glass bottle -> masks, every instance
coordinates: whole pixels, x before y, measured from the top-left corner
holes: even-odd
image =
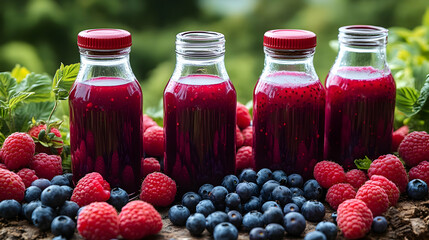
[[[255,165],[257,169],[265,168],[284,170],[287,174],[299,173],[306,179],[312,178],[314,165],[323,158],[323,136],[324,120],[325,90],[316,73],[313,64],[313,57],[316,45],[316,35],[310,31],[285,29],[266,31],[264,38],[265,66],[254,90],[253,105],[253,129],[254,139],[253,144]]]
[[[78,36],[78,44],[81,57],[81,67],[75,82],[71,89],[69,98],[70,114],[70,129],[72,170],[75,183],[86,174],[92,172],[98,172],[110,183],[111,187],[120,187],[131,193],[138,191],[141,181],[141,160],[143,153],[142,93],[141,88],[132,71],[129,61],[129,55],[132,42],[130,33],[124,30],[116,29],[93,29],[80,32]]]
[[[224,64],[225,42],[224,36],[220,33],[205,31],[190,31],[179,33],[176,37],[176,67],[164,91],[165,166],[165,172],[177,182],[178,192],[195,191],[204,183],[220,184],[223,177],[228,174],[233,174],[235,169],[236,102],[236,92],[229,78]]]
[[[386,61],[386,47],[388,31],[382,27],[362,25],[340,27],[339,32],[339,52],[335,62],[328,75],[325,83],[327,91],[325,119],[325,135],[324,158],[337,162],[347,169],[355,168],[354,160],[366,157],[373,159],[390,152],[391,148],[396,90],[395,83]]]

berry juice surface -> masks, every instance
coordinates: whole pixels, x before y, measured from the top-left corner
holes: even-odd
[[[211,75],[191,75],[175,81],[170,80],[164,92],[164,123],[166,147],[165,151],[164,168],[166,173],[176,181],[179,192],[196,191],[204,183],[220,184],[225,175],[233,174],[235,170],[236,97],[236,92],[231,82]]]
[[[82,82],[76,82],[71,91],[69,99],[70,109],[70,129],[73,177],[75,183],[86,174],[95,171],[100,173],[110,184],[112,188],[118,186],[130,193],[137,191],[141,182],[140,171],[140,163],[143,156],[142,123],[142,93],[138,82],[117,78],[101,77]]]
[[[331,160],[338,162],[346,169],[356,168],[353,160],[367,156],[371,159],[376,158],[383,154],[389,153],[391,149],[396,89],[394,79],[390,73],[384,73],[371,67],[345,67],[339,69],[335,75],[328,75],[326,82],[327,93],[326,104],[324,159]]]
[[[296,173],[302,174],[307,179],[312,177],[313,169],[316,163],[322,159],[323,153],[323,136],[324,120],[325,90],[319,80],[313,78],[307,74],[295,72],[278,72],[259,80],[254,92],[254,120],[253,124],[254,128],[254,157],[257,170],[266,167],[274,170],[279,169],[284,170],[287,174]]]

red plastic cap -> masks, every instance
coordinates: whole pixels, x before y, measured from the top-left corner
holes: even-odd
[[[91,29],[82,31],[78,34],[77,43],[79,47],[87,49],[106,50],[123,49],[131,46],[132,44],[131,34],[128,31],[119,29]]]
[[[272,30],[268,31],[264,34],[264,40],[263,45],[266,47],[276,49],[307,49],[316,47],[317,43],[316,34],[310,31],[293,29],[280,29],[276,30]]]

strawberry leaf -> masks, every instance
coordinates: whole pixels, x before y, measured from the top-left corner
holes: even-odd
[[[75,80],[79,71],[80,65],[79,63],[69,65],[65,66],[62,62],[58,70],[57,70],[53,79],[52,88],[56,100],[65,100],[69,97],[68,96],[69,91]]]
[[[401,87],[403,88],[398,88],[396,94],[396,106],[399,111],[403,113],[408,117],[409,117],[415,114],[414,105],[419,97],[419,94],[416,89],[415,89],[411,87]]]

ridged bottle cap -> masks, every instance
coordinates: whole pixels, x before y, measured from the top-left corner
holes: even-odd
[[[316,34],[310,31],[305,30],[291,29],[279,29],[267,31],[264,35],[264,40],[263,45],[266,47],[276,49],[307,49],[316,47],[317,43]]]
[[[131,35],[128,31],[120,29],[91,29],[82,31],[78,34],[77,43],[79,47],[87,49],[104,50],[108,50],[121,49],[129,47],[132,45],[132,40]]]

